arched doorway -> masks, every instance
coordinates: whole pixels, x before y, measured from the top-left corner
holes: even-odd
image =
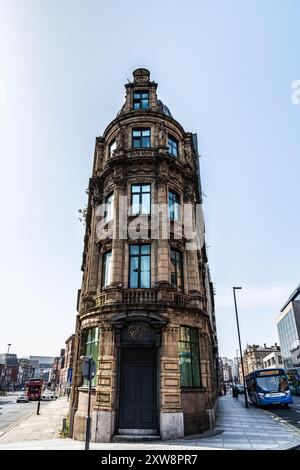
[[[159,397],[160,385],[159,362],[159,351],[161,340],[161,329],[167,322],[166,318],[154,313],[132,313],[116,315],[109,321],[116,329],[117,363],[117,385],[116,389],[117,399],[116,432],[120,434],[153,434],[159,432]]]

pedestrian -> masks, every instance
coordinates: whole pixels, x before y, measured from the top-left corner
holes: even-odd
[[[225,396],[227,391],[226,385],[227,384],[223,383],[223,392]]]

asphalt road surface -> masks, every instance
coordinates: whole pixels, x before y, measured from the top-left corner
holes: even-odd
[[[288,423],[292,425],[300,430],[300,396],[293,396],[293,404],[288,406],[290,407],[287,409],[279,407],[273,407],[269,409],[265,410],[274,414]],[[297,450],[300,450],[300,447],[298,447]]]
[[[9,426],[24,417],[33,414],[37,409],[37,402],[35,401],[30,402],[26,403],[16,403],[18,393],[10,393],[6,396],[0,396],[0,436],[2,431]],[[41,402],[41,409],[43,406],[47,406],[48,402]]]

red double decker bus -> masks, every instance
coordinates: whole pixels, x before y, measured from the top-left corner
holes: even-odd
[[[34,378],[30,379],[29,380],[27,384],[27,396],[29,400],[40,400],[42,392],[43,379],[32,379]]]

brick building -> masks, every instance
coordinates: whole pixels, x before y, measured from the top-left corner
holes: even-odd
[[[69,395],[72,383],[73,369],[74,345],[74,341],[75,335],[73,334],[66,340],[65,344],[64,367],[60,370],[59,387],[59,391],[60,395],[64,396],[65,395]]]
[[[109,442],[115,434],[159,435],[164,439],[177,437],[211,428],[214,424],[217,389],[217,343],[213,291],[208,268],[204,234],[204,219],[196,134],[185,131],[166,106],[157,97],[157,83],[150,80],[150,72],[145,69],[136,69],[133,74],[133,81],[125,85],[126,97],[124,105],[101,137],[96,139],[92,177],[89,184],[88,206],[85,212],[86,231],[84,241],[82,286],[78,298],[78,311],[76,326],[73,383],[70,414],[70,436],[76,439],[84,439],[87,407],[87,383],[81,374],[81,355],[91,355],[96,363],[97,373],[93,380],[92,413],[92,441]]]

